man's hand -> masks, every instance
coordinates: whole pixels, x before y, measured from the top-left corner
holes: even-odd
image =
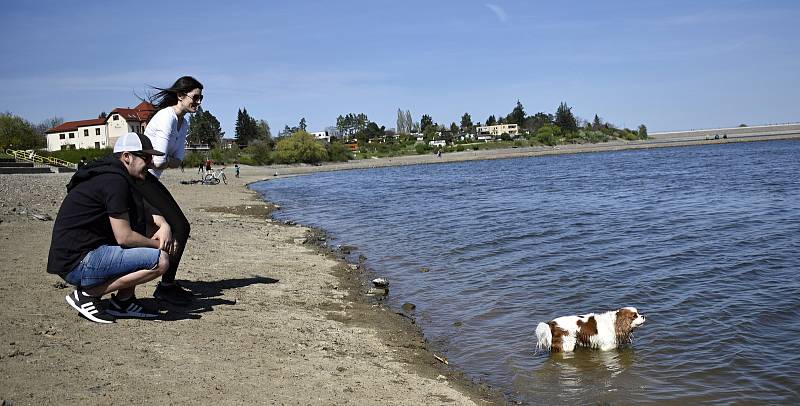
[[[176,252],[177,241],[174,240],[171,232],[171,228],[162,215],[153,215],[153,221],[158,228],[151,239],[159,241],[159,249],[165,251],[167,254],[172,255]]]

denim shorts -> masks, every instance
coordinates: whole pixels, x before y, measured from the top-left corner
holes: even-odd
[[[158,264],[160,253],[160,249],[150,248],[123,248],[119,246],[103,245],[89,252],[73,269],[64,279],[69,283],[80,288],[88,288],[102,283],[137,271],[154,269]]]

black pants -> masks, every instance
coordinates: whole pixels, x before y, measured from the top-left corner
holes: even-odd
[[[162,277],[162,281],[169,283],[174,282],[177,270],[190,233],[190,224],[181,210],[179,206],[165,186],[152,174],[148,173],[145,182],[141,183],[135,182],[136,188],[150,206],[159,211],[171,228],[173,239],[178,242],[178,247],[175,253],[170,256],[170,266],[168,270]]]

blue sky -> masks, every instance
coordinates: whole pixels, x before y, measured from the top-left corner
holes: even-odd
[[[220,120],[227,137],[233,137],[237,109],[245,107],[254,118],[267,120],[275,133],[305,117],[312,131],[334,124],[338,114],[362,113],[387,128],[395,127],[397,109],[410,110],[415,120],[428,113],[438,123],[458,122],[465,111],[476,121],[509,113],[519,99],[529,115],[539,111],[553,113],[562,100],[580,117],[591,120],[595,114],[612,123],[633,128],[644,122],[651,132],[800,121],[800,1],[781,1],[481,1],[173,1],[152,2],[49,1],[5,2],[0,13],[0,111],[9,111],[36,123],[56,115],[70,121],[97,117],[100,112],[138,104],[133,92],[143,95],[148,85],[167,86],[184,73],[196,77],[205,85],[203,106]]]

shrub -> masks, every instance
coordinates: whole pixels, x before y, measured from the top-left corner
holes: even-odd
[[[313,138],[309,133],[301,130],[288,137],[283,138],[277,143],[274,157],[276,162],[281,163],[317,163],[328,159],[328,154],[324,147]]]
[[[335,162],[345,162],[349,160],[353,159],[353,155],[349,148],[340,142],[331,142],[327,147],[329,160]]]
[[[430,148],[426,145],[424,143],[420,143],[415,145],[415,150],[417,154],[424,154],[428,152]]]
[[[465,146],[460,144],[456,146],[456,150],[457,152],[461,152],[465,150]]]
[[[272,163],[272,152],[268,142],[259,140],[256,140],[249,143],[248,147],[244,150],[245,154],[240,157],[240,162],[251,165],[268,165]]]
[[[112,148],[104,148],[102,149],[71,149],[55,151],[37,151],[37,154],[45,156],[49,156],[77,164],[83,156],[89,161],[114,153]]]

